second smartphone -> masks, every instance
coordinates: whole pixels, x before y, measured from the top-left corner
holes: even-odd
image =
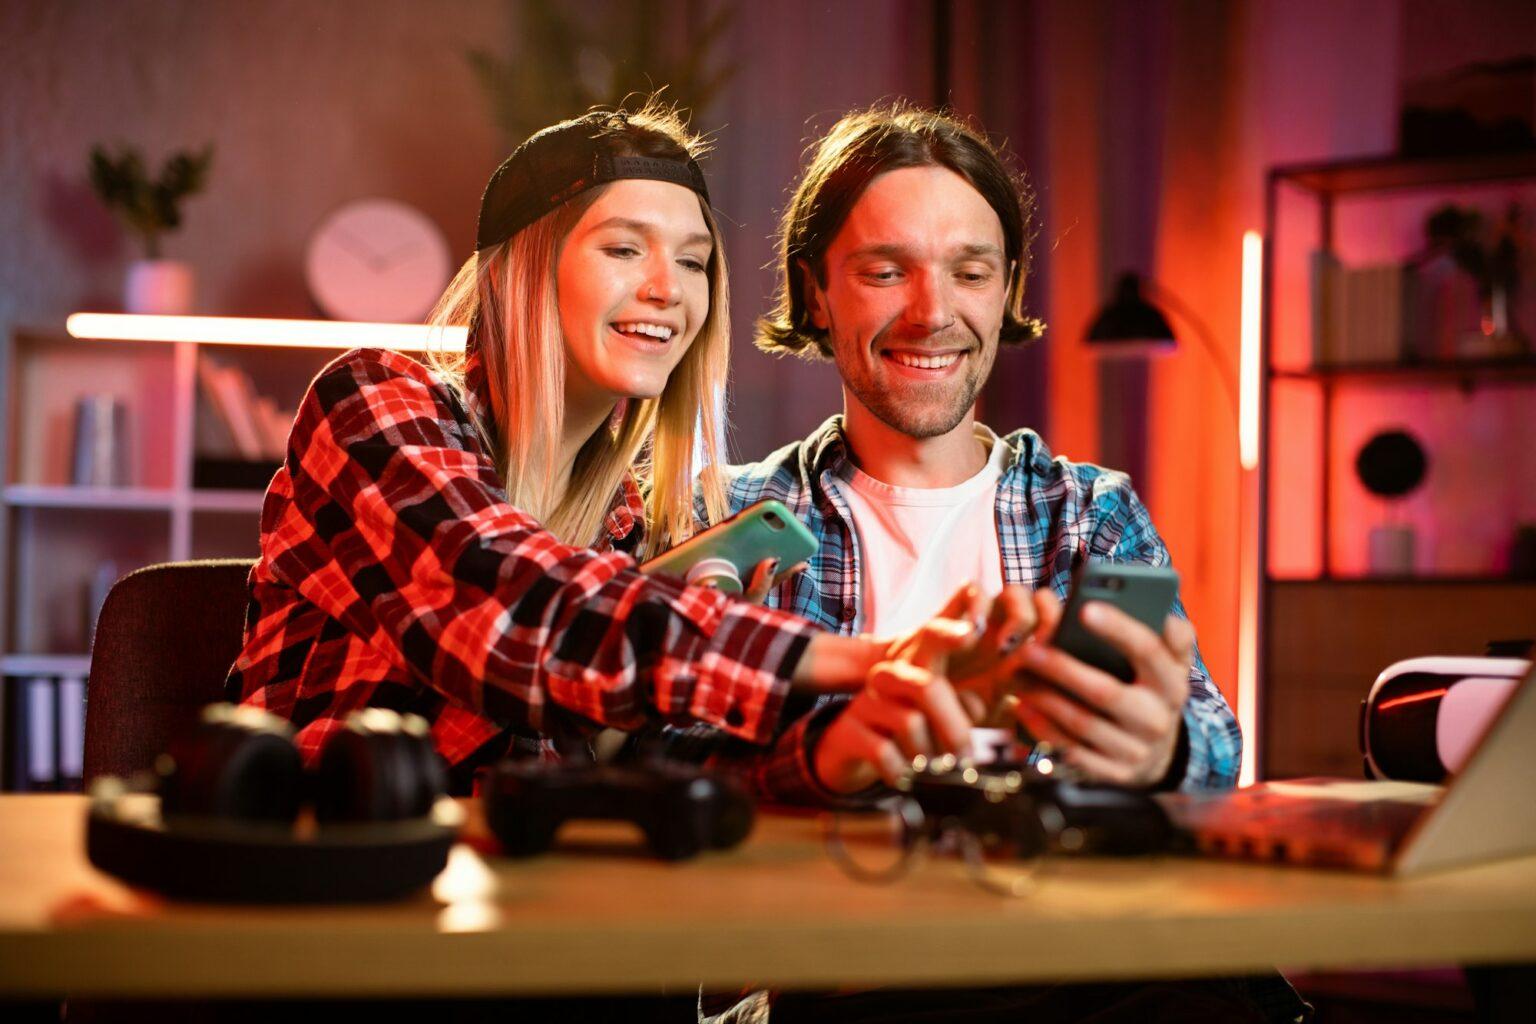
[[[1114,606],[1161,635],[1177,594],[1179,577],[1173,568],[1118,563],[1088,563],[1078,570],[1053,642],[1059,649],[1128,683],[1135,679],[1135,671],[1128,660],[1109,642],[1086,628],[1081,621],[1082,606],[1095,599]]]

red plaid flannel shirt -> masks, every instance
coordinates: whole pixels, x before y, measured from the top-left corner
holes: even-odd
[[[597,550],[564,545],[508,500],[464,402],[425,366],[399,353],[360,349],[341,356],[320,373],[304,398],[290,437],[286,459],[267,492],[261,521],[261,557],[251,574],[245,645],[227,680],[230,697],[274,711],[297,724],[299,748],[311,762],[351,711],[371,705],[415,712],[426,717],[458,791],[467,791],[475,769],[509,753],[556,758],[579,749],[603,725],[632,731],[703,722],[749,743],[765,743],[778,734],[789,678],[815,628],[800,619],[667,578],[642,576],[630,554],[642,529],[643,506],[632,481],[626,480],[606,523],[606,536]],[[785,742],[785,759],[805,756]]]

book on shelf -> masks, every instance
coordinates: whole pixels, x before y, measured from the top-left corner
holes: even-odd
[[[195,426],[193,449],[200,456],[219,458],[234,458],[237,451],[236,443],[226,417],[219,407],[210,382],[204,378],[203,360],[199,359],[199,386],[203,399],[203,408],[194,416]]]
[[[129,485],[129,417],[127,405],[119,396],[107,393],[82,394],[75,400],[73,440],[70,479],[73,485],[83,487],[120,487]]]
[[[212,422],[199,424],[197,450],[199,454],[215,458],[235,457],[250,462],[279,462],[286,450],[288,432],[295,414],[281,408],[273,398],[258,394],[250,376],[239,368],[222,365],[205,353],[200,355],[198,363],[199,386],[211,415],[201,418]]]
[[[264,453],[267,459],[280,461],[286,453],[288,436],[294,416],[281,409],[276,401],[267,396],[257,396],[254,406],[254,418],[262,436]]]
[[[256,461],[262,459],[263,447],[251,409],[254,389],[247,377],[237,369],[219,365],[210,358],[206,357],[199,360],[199,379],[214,411],[221,417],[234,442],[235,453],[245,460]]]
[[[1311,263],[1313,366],[1321,367],[1344,365],[1398,364],[1404,358],[1404,271],[1396,264],[1347,266],[1329,251],[1313,252]]]

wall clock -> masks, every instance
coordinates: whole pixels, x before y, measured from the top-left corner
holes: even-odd
[[[310,237],[305,258],[305,277],[312,297],[324,314],[339,320],[411,323],[423,320],[445,288],[452,270],[448,245],[439,227],[421,211],[393,199],[369,198],[346,203],[323,218]]]

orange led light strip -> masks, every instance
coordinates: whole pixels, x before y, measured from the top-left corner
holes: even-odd
[[[76,313],[69,316],[65,327],[70,336],[83,339],[198,343],[336,349],[366,347],[407,351],[463,351],[467,337],[466,327],[436,327],[427,325],[311,320],[194,316],[163,316],[122,314]]]

